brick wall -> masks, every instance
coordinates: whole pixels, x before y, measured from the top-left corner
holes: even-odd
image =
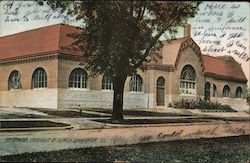
[[[59,59],[59,74],[58,76],[59,82],[58,84],[60,89],[58,91],[58,108],[80,108],[78,107],[96,108],[100,107],[107,108],[111,108],[113,99],[113,91],[107,90],[102,90],[101,88],[102,76],[94,77],[88,77],[87,88],[85,89],[73,88],[69,88],[69,77],[71,72],[76,68],[85,68],[81,65],[85,64],[78,61],[74,61]],[[125,90],[124,99],[124,108],[147,108],[147,103],[148,95],[144,91],[146,91],[145,85],[147,84],[145,79],[145,73],[140,70],[139,69],[138,73],[143,79],[143,92],[129,92],[129,84],[131,77],[128,77],[125,83],[124,92]],[[90,74],[89,72],[86,73]]]
[[[217,79],[212,78],[210,77],[206,77],[205,80],[210,83],[210,93],[211,101],[214,102],[218,102],[218,103],[230,105],[231,107],[237,110],[249,110],[249,107],[246,100],[247,94],[247,85],[243,83],[237,82],[228,81]],[[229,96],[231,97],[222,97],[223,89],[225,85],[228,85],[230,88],[230,92]],[[242,89],[242,98],[236,98],[236,91],[237,87],[241,87]],[[213,84],[215,84],[217,88],[217,96],[215,97],[213,97]]]
[[[86,89],[69,88],[69,76],[73,69],[78,68],[83,68],[84,62],[52,58],[35,61],[25,62],[14,64],[2,64],[0,67],[0,106],[9,107],[34,107],[57,108],[66,108],[89,107],[98,108],[96,107],[112,108],[113,92],[108,90],[102,90],[101,87],[102,76],[94,77],[89,77]],[[158,108],[156,100],[157,96],[157,87],[156,89],[157,80],[161,75],[165,80],[165,86],[164,90],[165,94],[165,106],[159,106],[162,107],[167,107],[169,102],[183,98],[190,98],[194,99],[204,98],[204,90],[205,80],[210,82],[211,86],[210,97],[212,97],[212,86],[215,82],[218,92],[218,97],[210,99],[216,101],[233,106],[236,108],[247,107],[245,97],[246,99],[246,85],[241,83],[214,79],[209,77],[204,78],[202,72],[202,66],[199,58],[189,46],[182,51],[177,64],[176,70],[173,72],[169,72],[157,70],[138,70],[138,74],[143,78],[143,87],[142,92],[129,92],[129,84],[131,77],[128,77],[125,84],[124,95],[124,108]],[[180,75],[183,67],[188,64],[192,65],[196,72],[196,95],[180,95],[179,84],[180,86]],[[31,81],[32,75],[36,68],[41,67],[46,71],[48,82],[47,88],[37,89],[31,89]],[[22,90],[8,90],[8,83],[9,75],[14,70],[18,70],[21,74]],[[231,91],[230,98],[221,98],[223,88],[226,84],[230,86]],[[236,88],[241,85],[243,92],[243,99],[234,99]]]
[[[4,65],[4,64],[0,66],[0,95],[1,101],[0,106],[9,107],[38,107],[53,108],[57,108],[57,93],[58,81],[57,83],[58,78],[57,74],[58,68],[58,59],[48,59],[46,60],[34,61],[30,62],[26,62],[15,64]],[[31,89],[32,75],[36,68],[42,67],[46,72],[47,76],[47,88]],[[8,90],[8,81],[10,73],[15,70],[19,71],[21,75],[21,81],[22,89],[18,90]]]
[[[179,99],[183,98],[196,99],[203,98],[204,94],[204,79],[202,69],[202,65],[199,58],[195,52],[189,47],[182,51],[179,57],[179,61],[177,63],[176,69],[174,72],[170,72],[170,76],[171,82],[169,86],[171,97],[170,96],[170,101],[178,100]],[[195,69],[196,77],[196,94],[195,96],[191,95],[181,95],[180,92],[180,77],[182,70],[185,65],[190,65]]]

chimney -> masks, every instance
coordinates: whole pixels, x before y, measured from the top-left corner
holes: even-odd
[[[184,27],[184,37],[191,37],[191,25],[190,24],[186,24]]]

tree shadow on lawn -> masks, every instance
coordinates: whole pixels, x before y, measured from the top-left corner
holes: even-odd
[[[193,118],[183,118],[179,119],[127,119],[116,121],[115,121],[108,119],[102,119],[92,120],[94,121],[103,123],[114,124],[134,125],[145,124],[160,124],[177,123],[197,123],[206,122],[210,122],[213,120],[209,119]]]
[[[30,114],[26,114],[10,113],[1,113],[0,116],[1,119],[17,119],[32,118],[40,119],[45,118],[52,118],[56,116],[53,116],[46,115]]]
[[[54,122],[49,121],[45,120],[33,121],[35,120],[23,121],[20,120],[16,121],[11,121],[7,120],[9,121],[0,121],[1,125],[0,128],[4,128],[2,129],[9,128],[28,128],[45,127],[63,127],[70,126],[69,124]]]
[[[161,117],[172,116],[194,116],[190,114],[186,114],[170,113],[164,113],[148,111],[138,110],[128,110],[124,109],[123,112],[124,115],[131,116],[157,116]],[[86,108],[82,109],[82,110],[98,112],[112,114],[112,110],[111,109],[95,108],[91,108],[89,109]]]

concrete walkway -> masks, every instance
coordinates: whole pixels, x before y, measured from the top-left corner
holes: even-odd
[[[93,147],[118,145],[142,143],[164,141],[187,139],[201,138],[222,137],[226,136],[249,135],[250,133],[249,122],[236,122],[228,123],[222,122],[214,123],[179,124],[151,125],[131,127],[117,126],[95,126],[96,124],[91,123],[86,120],[81,123],[85,126],[83,131],[81,128],[69,130],[58,130],[19,132],[0,132],[0,156],[6,155],[19,154],[27,152],[31,152],[48,151],[65,149]],[[93,129],[85,129],[89,124]],[[94,127],[100,127],[94,129]]]

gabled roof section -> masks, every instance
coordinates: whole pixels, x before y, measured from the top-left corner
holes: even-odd
[[[175,67],[177,66],[179,59],[180,54],[181,56],[181,50],[187,47],[191,47],[194,51],[196,55],[200,58],[201,64],[201,65],[203,68],[204,71],[204,67],[201,52],[199,46],[194,42],[192,38],[188,37],[184,37],[175,40],[169,41],[165,41],[163,42],[164,44],[163,50],[161,52],[161,56],[163,56],[162,63],[164,64],[171,65]]]
[[[74,33],[79,33],[82,29],[75,27],[67,25],[61,24],[55,24],[57,25],[53,25],[36,29],[6,36],[2,37],[0,37],[0,60],[8,60],[27,57],[34,56],[42,55],[54,52],[70,52],[68,49],[68,51],[62,48],[67,46],[73,43],[74,41],[75,40],[67,36],[67,34]],[[75,52],[73,54],[71,50],[72,55],[79,55],[79,53]]]
[[[223,60],[218,58],[206,55],[202,55],[203,60],[205,68],[204,75],[207,76],[211,76],[215,78],[223,79],[225,80],[242,82],[246,83],[247,81],[247,79],[239,63],[235,61],[232,62]]]

